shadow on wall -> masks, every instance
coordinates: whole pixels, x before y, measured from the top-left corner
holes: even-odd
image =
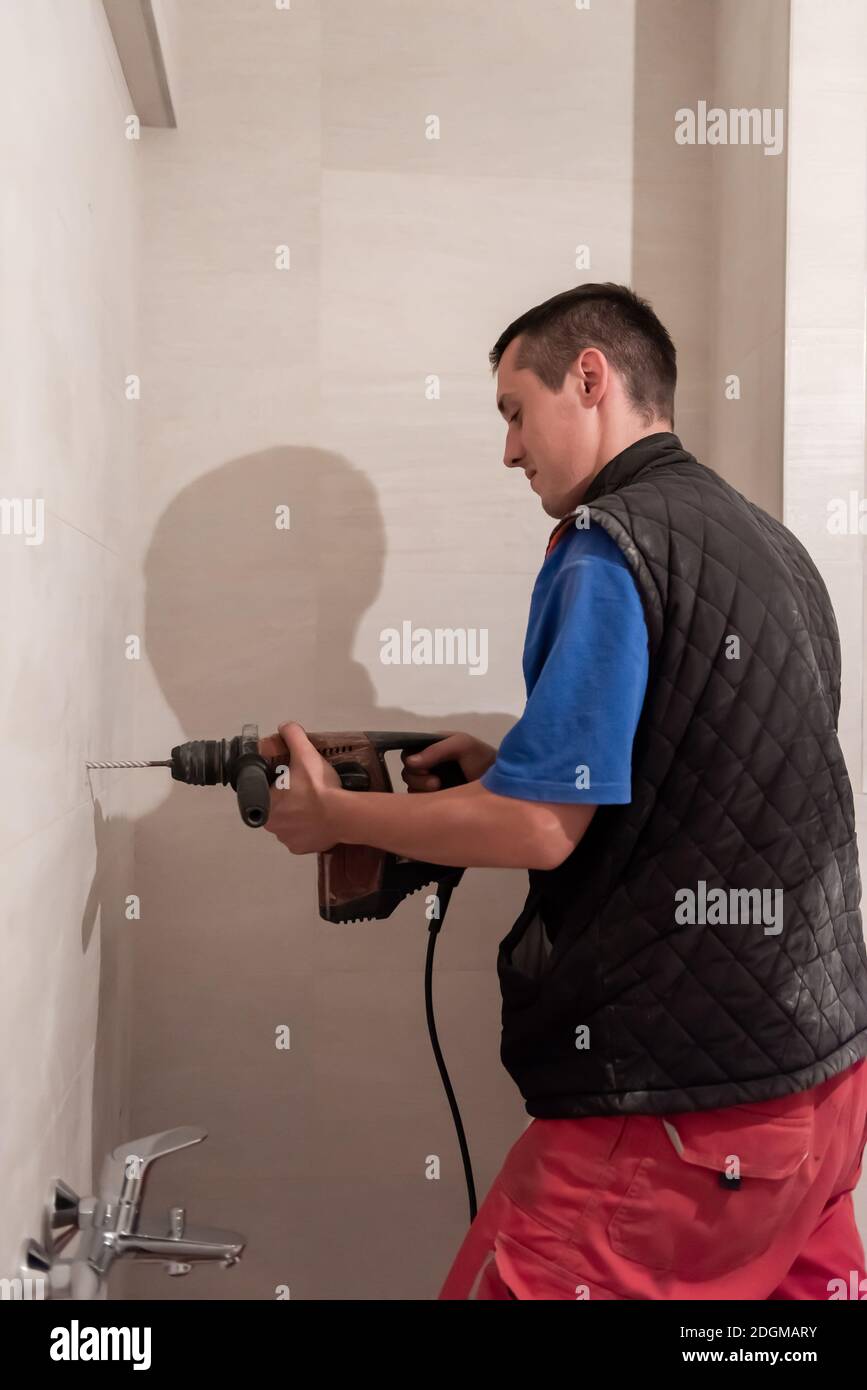
[[[273,837],[243,827],[231,788],[189,788],[167,780],[165,800],[135,826],[135,886],[118,883],[113,849],[123,826],[95,811],[98,865],[82,929],[85,947],[101,904],[103,958],[95,1093],[116,1063],[108,1051],[119,1000],[113,944],[133,927],[131,1114],[126,1134],[103,1115],[94,1132],[94,1167],[108,1148],[123,1140],[183,1124],[204,1124],[208,1141],[156,1163],[148,1181],[148,1203],[159,1209],[190,1201],[190,1220],[240,1230],[248,1240],[244,1261],[233,1271],[197,1269],[188,1280],[168,1280],[158,1266],[135,1266],[135,1297],[273,1298],[276,1285],[290,1284],[293,1297],[434,1297],[464,1228],[465,1200],[459,1162],[433,1202],[418,1197],[418,1154],[457,1150],[449,1113],[433,1069],[423,1017],[421,979],[427,934],[422,897],[409,900],[387,921],[336,927],[318,918],[314,857],[290,855]],[[400,708],[379,706],[368,670],[351,656],[357,626],[381,587],[385,533],[374,486],[342,458],[321,450],[285,446],[234,459],[185,488],[161,516],[146,558],[145,652],[188,739],[229,737],[252,721],[266,734],[291,717],[310,729],[465,729],[497,745],[514,717],[461,710],[435,721]],[[476,1038],[475,1057],[453,1079],[470,1107],[477,1085],[484,1115],[473,1113],[477,1184],[515,1137],[516,1094],[498,1062],[498,1031],[479,1049],[478,1019],[454,1012],[460,1043]],[[489,945],[490,981],[478,967],[472,978],[487,1000],[496,983],[495,948],[516,914],[521,887],[514,875],[466,874],[448,925],[470,923]],[[418,972],[418,986],[397,1006],[389,983],[399,971]],[[292,1064],[274,1045],[275,1027],[291,1025]],[[141,897],[141,921],[131,925],[122,915],[126,892]],[[361,1276],[358,1255],[365,1241],[378,1258]],[[291,506],[291,528],[276,529],[275,508]],[[391,1205],[386,1222],[375,1204],[384,1184]],[[361,1036],[365,1061],[359,1071],[350,1054]]]

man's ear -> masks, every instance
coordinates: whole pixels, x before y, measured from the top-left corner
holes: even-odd
[[[577,382],[579,399],[582,405],[597,405],[604,392],[608,377],[608,363],[602,352],[594,347],[587,347],[578,354],[573,365]]]

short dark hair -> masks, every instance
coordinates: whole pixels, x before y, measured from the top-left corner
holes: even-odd
[[[669,334],[647,301],[625,286],[609,283],[586,283],[563,292],[525,312],[503,332],[488,357],[494,374],[507,345],[516,337],[523,335],[515,367],[532,369],[548,389],[559,393],[569,366],[585,347],[598,347],[623,379],[629,400],[646,424],[663,417],[674,425],[674,395],[677,377],[676,350]]]

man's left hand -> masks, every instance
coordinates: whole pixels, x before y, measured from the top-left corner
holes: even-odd
[[[337,841],[331,822],[332,792],[341,788],[340,777],[331,764],[318,753],[299,723],[288,722],[279,726],[279,733],[260,740],[260,752],[267,757],[281,757],[285,754],[289,770],[287,787],[272,786],[270,814],[265,826],[294,854],[318,853],[331,849]]]

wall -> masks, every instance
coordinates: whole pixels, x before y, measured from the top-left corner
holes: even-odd
[[[527,602],[550,526],[522,479],[501,469],[504,436],[486,356],[503,327],[527,306],[583,278],[629,279],[632,188],[632,4],[528,16],[525,4],[413,6],[394,3],[270,6],[196,0],[177,9],[176,51],[182,78],[177,131],[147,131],[144,146],[142,457],[148,671],[142,670],[142,742],[158,757],[181,737],[230,736],[248,719],[267,729],[292,716],[310,728],[467,728],[496,743],[522,709],[521,650]],[[240,1229],[250,1242],[242,1265],[170,1281],[146,1265],[130,1271],[138,1297],[272,1298],[281,1284],[296,1298],[433,1298],[467,1224],[466,1199],[457,1144],[425,1028],[422,979],[428,930],[419,898],[382,923],[327,927],[316,915],[314,863],[241,826],[230,794],[161,783],[136,838],[143,929],[136,935],[134,1099],[138,1133],[194,1121],[210,1131],[206,1143],[155,1165],[148,1200],[153,1212],[187,1200],[190,1219]],[[481,1197],[528,1117],[500,1061],[496,950],[525,896],[523,873],[468,872],[436,947],[435,1006],[441,1041],[464,1119]],[[381,665],[379,631],[408,619],[416,625],[488,628],[489,672]],[[274,531],[274,507],[291,506],[291,531]],[[575,270],[576,244],[590,244],[590,270]],[[429,114],[441,118],[440,140],[424,138]],[[290,269],[275,269],[275,247],[289,246]],[[290,1050],[275,1049],[277,1026],[290,1027]],[[439,1182],[424,1176],[430,1154],[442,1162]]]
[[[839,733],[854,792],[863,877],[864,847],[867,842],[867,708],[864,665],[867,573],[865,442],[865,344],[867,313],[863,288],[867,257],[867,131],[863,117],[867,95],[867,12],[857,0],[843,0],[819,13],[805,0],[793,0],[790,69],[791,108],[788,165],[789,202],[786,295],[785,521],[805,544],[822,572],[834,605],[841,640],[843,680]],[[840,500],[849,514],[852,493],[862,509],[861,523],[840,532],[829,524]],[[855,1196],[861,1231],[867,1236],[867,1171]]]
[[[777,518],[782,518],[782,474],[787,166],[786,161],[789,6],[782,0],[719,0],[714,9],[714,70],[711,104],[726,110],[742,108],[782,112],[782,149],[768,156],[760,146],[731,145],[706,149],[713,187],[710,224],[713,255],[710,282],[711,288],[710,432],[708,462],[738,489]],[[736,376],[738,397],[727,396],[727,380]]]
[[[675,141],[675,113],[704,101],[708,108],[787,108],[788,5],[785,0],[639,0],[636,10],[633,287],[655,306],[678,348],[678,376],[675,429],[689,450],[773,515],[782,516],[782,476],[786,199],[786,153],[767,157],[758,146],[680,144]],[[726,377],[739,377],[740,399],[726,399]]]
[[[44,538],[32,545],[10,530],[0,534],[0,624],[4,639],[2,710],[5,773],[0,786],[0,1160],[0,1273],[14,1274],[24,1236],[40,1237],[43,1199],[55,1175],[87,1194],[104,1152],[128,1134],[130,925],[122,901],[132,881],[132,832],[118,774],[88,779],[85,760],[130,755],[136,679],[123,642],[139,622],[139,585],[132,545],[137,516],[133,410],[124,393],[125,373],[135,370],[136,182],[137,145],[124,137],[129,100],[102,9],[97,0],[33,0],[0,7],[0,123],[3,147],[0,373],[5,387],[0,430],[1,496],[44,502]]]
[[[713,0],[639,0],[635,10],[633,234],[631,286],[651,303],[672,336],[677,352],[678,381],[675,405],[675,430],[685,445],[701,460],[710,463],[712,398],[711,367],[714,348],[714,297],[713,166],[707,147],[678,144],[675,140],[675,112],[708,98],[714,87],[715,42]]]

